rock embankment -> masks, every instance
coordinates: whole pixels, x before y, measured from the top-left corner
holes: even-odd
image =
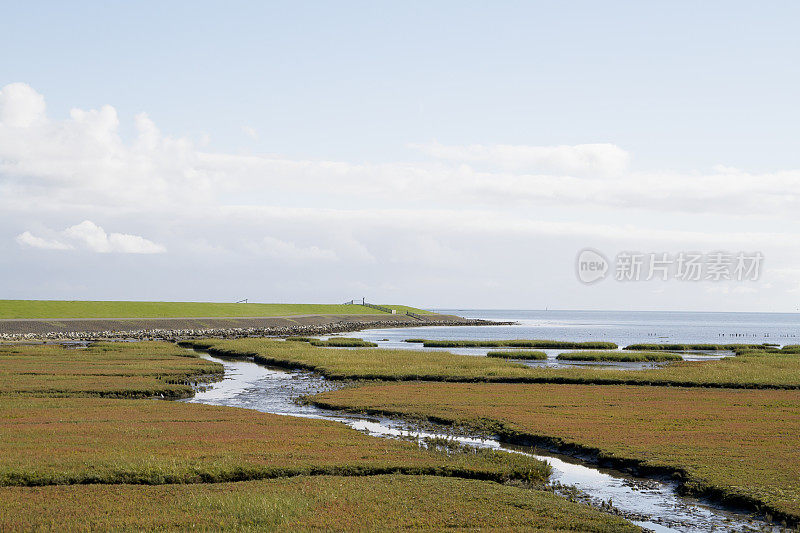
[[[313,336],[355,331],[372,328],[416,327],[430,325],[462,326],[477,325],[498,325],[504,323],[475,319],[467,319],[452,315],[418,315],[414,317],[403,315],[308,315],[304,316],[256,318],[174,318],[152,319],[86,319],[0,320],[0,341],[81,341],[119,339],[136,340],[175,340],[210,337],[227,338],[247,336],[287,336],[292,335]]]

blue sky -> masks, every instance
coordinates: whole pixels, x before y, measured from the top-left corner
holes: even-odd
[[[796,101],[799,4],[792,2],[498,2],[489,7],[485,2],[225,2],[86,2],[77,4],[25,2],[5,5],[0,42],[3,50],[2,73],[6,81],[25,81],[47,96],[52,115],[64,115],[72,107],[90,108],[112,102],[123,119],[144,110],[169,134],[199,138],[206,133],[219,149],[265,151],[297,156],[367,160],[407,157],[405,143],[438,140],[452,144],[492,143],[545,145],[611,141],[635,153],[635,164],[688,170],[723,163],[757,171],[798,166],[800,154],[795,125],[800,117]],[[242,124],[254,128],[260,136],[255,141],[243,135]]]
[[[6,90],[6,110],[43,99],[46,110],[0,137],[0,191],[4,193],[0,269],[10,280],[0,297],[230,299],[241,294],[265,301],[349,299],[351,291],[422,305],[490,307],[657,308],[794,310],[800,272],[794,267],[800,142],[797,97],[800,5],[794,2],[412,2],[82,2],[29,2],[4,4],[0,21],[0,88],[21,83],[32,91]],[[763,249],[773,270],[761,284],[738,292],[703,283],[703,289],[605,284],[600,290],[576,284],[569,263],[582,246],[602,247],[612,257],[617,250]],[[536,148],[585,146],[602,161],[583,168],[584,149],[544,154]],[[180,274],[211,252],[219,264],[202,266],[192,282]],[[121,286],[119,276],[145,270],[146,287]],[[253,289],[264,270],[281,274],[284,283]],[[107,104],[114,114],[75,116],[70,110],[100,110]],[[480,256],[487,250],[517,265],[513,268]],[[416,228],[375,221],[422,220]],[[468,229],[464,222],[485,219],[493,223]],[[213,288],[197,286],[228,271]],[[87,263],[100,265],[97,276],[83,273]],[[134,236],[153,244],[114,237],[110,234]],[[470,299],[466,286],[484,284]],[[295,258],[287,265],[278,250]],[[210,216],[195,220],[198,209]]]

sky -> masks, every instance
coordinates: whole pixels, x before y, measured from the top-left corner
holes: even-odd
[[[795,2],[236,2],[34,2],[0,4],[0,298],[300,302],[341,302],[355,298],[433,308],[607,309],[797,312],[800,308],[800,116],[799,5]],[[583,249],[595,250],[607,261],[608,275],[590,284],[580,281],[577,259]],[[680,279],[678,257],[699,256],[705,267],[699,279]],[[622,280],[621,266],[630,255],[644,260],[641,278]],[[672,269],[666,279],[648,274],[652,256],[666,254]],[[763,257],[744,280],[736,276],[735,259]],[[711,261],[723,253],[731,275],[714,276]]]

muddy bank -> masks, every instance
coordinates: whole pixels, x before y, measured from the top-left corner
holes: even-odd
[[[0,341],[88,340],[107,339],[124,339],[141,340],[156,339],[175,340],[204,337],[273,336],[290,335],[326,335],[335,333],[356,331],[369,328],[415,327],[432,325],[445,326],[466,326],[507,324],[477,319],[467,319],[452,315],[383,315],[306,315],[282,317],[224,318],[159,318],[137,319],[20,319],[0,320]]]

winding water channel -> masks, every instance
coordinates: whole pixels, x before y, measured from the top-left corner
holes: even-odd
[[[573,486],[579,490],[579,499],[599,507],[610,500],[618,512],[637,524],[651,530],[661,532],[750,531],[781,531],[778,527],[748,515],[720,508],[703,501],[679,496],[674,483],[630,476],[621,472],[600,468],[568,456],[542,453],[539,449],[507,445],[496,440],[474,436],[455,435],[446,427],[418,427],[404,421],[345,413],[297,403],[298,397],[337,388],[339,385],[313,373],[302,371],[287,371],[266,367],[245,359],[223,360],[203,354],[204,358],[222,363],[225,368],[225,378],[198,391],[194,397],[183,401],[216,405],[232,406],[283,415],[324,419],[346,424],[354,429],[377,437],[392,438],[403,437],[410,438],[441,437],[454,438],[465,444],[502,450],[512,453],[523,453],[548,462],[554,471],[550,481],[555,485]]]

